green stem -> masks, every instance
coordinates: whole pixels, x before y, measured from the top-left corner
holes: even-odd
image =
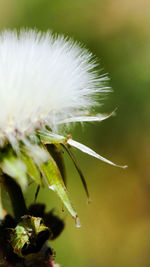
[[[1,190],[1,186],[0,188],[0,220],[3,220],[5,216],[4,213],[2,203]]]
[[[13,179],[8,176],[9,175],[3,174],[3,183],[9,195],[11,201],[14,214],[14,215],[17,220],[21,218],[20,217],[26,214],[27,214],[27,210],[25,202],[22,191],[20,187]]]

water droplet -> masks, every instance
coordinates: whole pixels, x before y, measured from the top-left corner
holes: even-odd
[[[80,221],[77,215],[75,219],[76,227],[79,228],[81,227]]]
[[[54,186],[49,186],[49,190],[50,189],[55,192],[55,190]]]
[[[87,204],[90,204],[91,203],[91,199],[89,197],[87,200]]]

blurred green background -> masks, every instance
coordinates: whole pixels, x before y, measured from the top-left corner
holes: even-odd
[[[109,73],[110,84],[114,91],[102,102],[106,103],[99,108],[99,112],[109,112],[118,106],[117,116],[109,119],[100,124],[86,124],[84,128],[77,126],[72,132],[74,139],[82,142],[109,159],[119,164],[128,164],[128,169],[124,170],[110,166],[79,152],[75,152],[87,180],[92,201],[89,206],[86,202],[86,197],[77,173],[71,161],[65,156],[67,169],[68,183],[68,188],[73,201],[79,214],[82,226],[80,230],[76,228],[74,222],[67,212],[62,212],[60,203],[55,196],[53,192],[43,189],[39,192],[38,200],[47,203],[47,210],[57,206],[56,212],[67,221],[65,230],[59,238],[51,244],[56,252],[56,261],[64,267],[150,267],[150,119],[150,2],[145,0],[61,0],[0,0],[0,28],[29,27],[35,27],[41,30],[51,29],[55,32],[65,34],[83,43],[96,55],[99,60],[103,73]],[[26,197],[29,204],[33,201],[35,189],[32,185]]]

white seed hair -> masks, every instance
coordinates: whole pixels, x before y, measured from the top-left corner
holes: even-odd
[[[107,76],[99,76],[95,70],[97,63],[90,52],[79,44],[63,36],[54,35],[50,32],[43,33],[35,30],[28,30],[22,29],[19,33],[15,30],[5,30],[0,33],[0,142],[2,143],[4,139],[8,139],[12,144],[16,138],[23,138],[32,133],[36,129],[40,129],[46,125],[50,126],[52,129],[56,129],[59,122],[71,118],[81,117],[88,114],[92,108],[97,104],[95,97],[96,93],[105,92],[109,90],[103,83],[107,80]]]

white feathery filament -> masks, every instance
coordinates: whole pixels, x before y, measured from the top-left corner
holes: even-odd
[[[0,142],[6,139],[13,143],[15,139],[23,138],[35,131],[36,129],[40,129],[46,125],[50,126],[52,129],[56,129],[58,124],[64,121],[78,121],[77,118],[81,118],[80,121],[85,121],[85,115],[89,114],[92,107],[97,103],[95,96],[98,92],[103,92],[109,90],[103,85],[107,77],[103,76],[99,77],[95,70],[96,63],[91,53],[76,43],[61,36],[53,36],[51,32],[43,33],[32,30],[22,30],[18,34],[16,30],[7,30],[0,33]]]

